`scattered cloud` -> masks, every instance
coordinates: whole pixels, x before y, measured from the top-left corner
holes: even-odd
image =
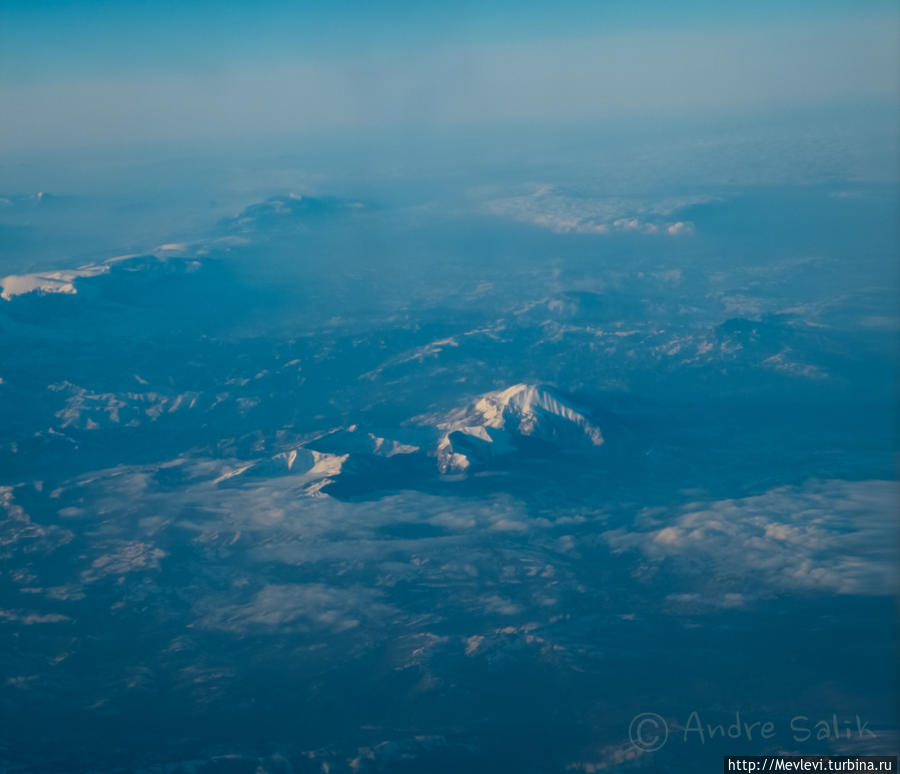
[[[606,532],[604,537],[615,552],[637,549],[655,564],[672,560],[679,571],[693,577],[699,568],[714,570],[705,594],[714,594],[719,606],[740,607],[745,593],[752,596],[781,591],[819,591],[842,594],[882,595],[895,593],[897,580],[896,518],[900,489],[894,481],[811,481],[803,486],[782,486],[756,496],[738,499],[691,503],[670,514],[650,514],[638,522],[650,527],[639,531],[622,528]],[[696,601],[681,595],[670,595],[668,601],[677,606]]]
[[[90,568],[83,573],[83,579],[87,584],[109,575],[121,575],[140,570],[155,570],[159,568],[159,561],[166,556],[165,552],[148,543],[139,541],[126,541],[117,545],[112,552],[101,555],[92,561]]]
[[[277,631],[287,628],[300,631],[320,631],[341,632],[356,628],[365,619],[384,619],[392,614],[393,609],[381,602],[381,592],[359,586],[339,588],[318,583],[302,584],[265,585],[248,603],[236,604],[213,598],[203,600],[195,607],[201,615],[194,625],[201,628],[223,630],[241,634]]]
[[[72,619],[65,615],[53,613],[41,613],[30,611],[16,611],[0,609],[0,621],[20,623],[27,626],[38,624],[58,623],[71,621]]]

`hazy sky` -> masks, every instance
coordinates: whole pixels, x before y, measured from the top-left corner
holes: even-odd
[[[897,3],[872,0],[769,1],[735,4],[698,0],[670,1],[435,3],[303,2],[28,2],[0,3],[0,149],[8,151],[153,141],[187,142],[256,139],[307,132],[375,131],[488,126],[589,123],[609,119],[815,107],[884,105],[896,99],[900,74],[900,16]]]

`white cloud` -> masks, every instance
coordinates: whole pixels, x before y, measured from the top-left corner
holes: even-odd
[[[109,575],[122,575],[139,570],[155,570],[159,568],[159,560],[166,556],[165,552],[148,543],[137,541],[126,541],[117,545],[112,552],[101,555],[92,561],[90,569],[85,571],[83,575],[85,582],[90,583]]]
[[[679,221],[669,225],[666,229],[667,233],[671,235],[688,234],[693,233],[694,229],[693,223],[687,222]]]
[[[28,513],[15,500],[13,487],[0,486],[0,513],[3,517],[0,521],[0,558],[8,562],[16,553],[38,553],[47,554],[71,541],[74,537],[73,532],[55,525],[46,526],[33,522]]]
[[[16,611],[0,609],[0,621],[15,622],[27,625],[67,622],[72,620],[68,616],[53,613],[43,614],[35,612],[23,611]]]
[[[886,595],[895,593],[897,581],[897,508],[900,503],[900,489],[895,481],[812,481],[801,487],[779,487],[754,497],[689,504],[670,514],[647,514],[643,520],[653,527],[644,531],[621,529],[606,532],[604,537],[616,552],[637,548],[656,564],[671,559],[679,570],[690,575],[712,571],[705,593],[714,593],[720,604],[736,607],[744,603],[743,592],[752,595],[788,590],[810,590],[844,594]],[[670,601],[684,603],[685,598],[670,597]]]
[[[393,612],[390,607],[380,602],[381,592],[363,587],[337,588],[317,583],[268,585],[259,590],[251,601],[244,604],[230,604],[217,598],[208,598],[199,602],[196,609],[202,614],[195,625],[201,628],[225,630],[240,633],[255,631],[272,631],[287,627],[295,630],[340,632],[356,628],[364,618],[383,618]]]
[[[486,595],[480,598],[480,604],[484,611],[505,616],[514,616],[522,613],[522,608],[517,604],[505,598],[498,595],[493,594],[491,595]]]

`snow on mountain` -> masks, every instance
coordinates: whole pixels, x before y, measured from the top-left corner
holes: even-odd
[[[212,482],[216,485],[240,476],[253,479],[292,476],[308,495],[319,496],[323,488],[334,481],[334,477],[340,476],[344,463],[348,460],[349,454],[338,455],[320,452],[299,447],[275,455],[267,459],[241,464],[222,473]]]
[[[241,464],[219,474],[213,483],[234,486],[252,480],[290,477],[308,495],[323,495],[327,487],[340,481],[344,492],[366,492],[381,486],[414,487],[417,481],[435,474],[429,459],[436,457],[440,473],[457,473],[489,464],[502,455],[556,449],[592,449],[604,444],[604,435],[584,410],[549,387],[524,384],[518,384],[503,390],[484,394],[470,405],[447,414],[416,418],[420,431],[404,428],[400,434],[408,441],[422,435],[422,445],[387,439],[376,433],[363,430],[354,424],[328,432],[299,446],[266,458]]]
[[[233,217],[224,219],[222,224],[226,231],[242,233],[253,232],[269,232],[303,225],[316,220],[330,216],[355,212],[366,208],[363,203],[336,197],[317,197],[295,193],[284,195],[277,195],[249,206]]]
[[[365,432],[354,424],[346,428],[340,428],[330,432],[308,444],[309,448],[336,454],[365,454],[383,457],[392,457],[396,455],[412,454],[421,451],[418,446],[384,438],[372,432]]]
[[[53,271],[22,275],[10,275],[0,279],[0,296],[3,300],[10,301],[13,297],[34,292],[41,293],[53,293],[76,294],[75,282],[79,279],[92,277],[109,272],[109,265],[87,265],[78,269]]]
[[[0,278],[0,298],[10,302],[14,297],[35,293],[39,295],[59,293],[71,295],[78,294],[78,282],[121,271],[132,273],[157,268],[177,261],[180,269],[188,273],[198,270],[201,264],[197,259],[209,255],[213,247],[227,252],[235,244],[242,244],[244,240],[236,237],[224,237],[219,239],[189,243],[168,243],[143,253],[130,253],[112,257],[98,263],[89,263],[74,269],[53,270],[19,275],[10,275]]]
[[[559,396],[551,388],[524,384],[517,384],[504,390],[485,394],[472,405],[452,413],[437,425],[444,433],[437,445],[438,466],[443,473],[464,471],[474,464],[483,463],[492,458],[515,451],[524,439],[528,438],[558,446],[599,446],[603,444],[603,435],[584,413]]]

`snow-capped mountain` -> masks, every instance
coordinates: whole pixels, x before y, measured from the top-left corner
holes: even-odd
[[[604,445],[604,436],[587,411],[547,386],[518,384],[502,390],[485,394],[469,405],[447,414],[418,417],[419,433],[432,438],[418,445],[385,438],[354,425],[336,429],[304,444],[268,457],[236,465],[219,474],[214,484],[239,485],[248,479],[292,477],[308,495],[330,494],[335,484],[345,493],[361,494],[383,487],[411,488],[433,478],[435,457],[439,473],[456,473],[489,465],[504,455],[547,449],[587,450]],[[400,433],[408,440],[418,433],[407,427]]]
[[[396,455],[406,455],[420,452],[419,446],[385,438],[374,433],[361,430],[355,423],[347,427],[334,430],[327,433],[307,444],[310,449],[314,449],[324,452],[336,454],[373,455],[381,457],[392,457]]]
[[[443,432],[437,447],[438,466],[441,472],[461,472],[476,464],[482,464],[495,457],[512,452],[529,439],[559,446],[601,446],[604,439],[601,431],[582,410],[572,405],[548,387],[523,384],[517,384],[503,390],[485,394],[470,406],[452,413],[437,425]]]
[[[236,483],[235,479],[239,477],[253,479],[263,478],[268,479],[285,476],[293,476],[306,494],[318,496],[323,488],[329,485],[341,474],[343,465],[348,460],[349,454],[335,455],[298,447],[257,461],[244,463],[228,468],[215,478],[213,484],[220,484],[226,482]]]

